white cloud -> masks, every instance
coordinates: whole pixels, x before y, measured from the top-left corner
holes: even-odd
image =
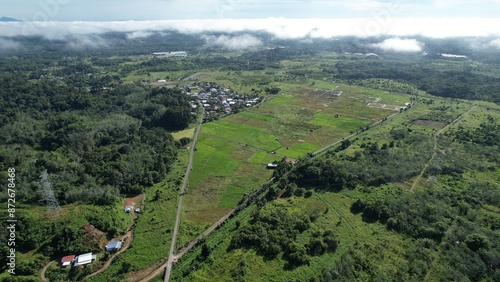
[[[446,37],[469,36],[500,36],[500,18],[489,19],[471,18],[375,18],[357,18],[349,19],[345,18],[329,19],[289,19],[281,18],[247,19],[190,20],[144,21],[79,22],[58,22],[54,21],[42,22],[0,23],[0,36],[9,37],[20,35],[42,35],[49,39],[63,39],[70,35],[84,35],[99,34],[111,31],[124,32],[129,33],[129,38],[136,38],[150,35],[150,33],[165,30],[175,30],[183,33],[218,32],[266,31],[280,38],[301,38],[307,36],[314,38],[327,38],[339,36],[358,36],[362,37],[383,35],[387,36],[404,37],[414,35],[420,35],[439,38]]]
[[[423,44],[418,41],[414,39],[391,38],[383,41],[379,43],[373,44],[371,46],[376,47],[386,51],[405,52],[421,52],[423,47]]]
[[[494,39],[496,40],[491,40],[493,41],[489,42],[488,46],[500,49],[500,39]]]
[[[263,45],[262,44],[261,40],[253,36],[248,34],[236,36],[228,36],[224,35],[218,36],[202,36],[206,41],[208,45],[212,45],[219,46],[229,49],[233,50],[244,49],[251,47]]]
[[[72,36],[68,37],[68,41],[67,46],[73,49],[84,49],[93,48],[108,47],[108,43],[104,39],[99,36],[95,35],[79,35],[77,36]]]
[[[127,34],[127,39],[135,39],[148,37],[154,34],[153,32],[145,31],[135,31]]]
[[[16,49],[20,47],[21,45],[20,43],[13,40],[2,38],[0,38],[0,50],[5,49]]]

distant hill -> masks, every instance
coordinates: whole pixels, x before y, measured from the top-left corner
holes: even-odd
[[[6,17],[1,17],[0,20],[0,22],[20,22],[22,21],[14,18]]]

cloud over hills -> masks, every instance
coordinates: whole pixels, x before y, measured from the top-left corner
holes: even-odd
[[[355,36],[364,37],[384,35],[389,36],[399,36],[420,35],[439,38],[446,37],[469,36],[483,36],[500,35],[500,19],[457,18],[453,19],[441,18],[393,18],[381,19],[377,18],[329,19],[301,19],[267,18],[265,19],[228,19],[206,20],[178,20],[156,21],[121,21],[99,22],[59,22],[55,21],[39,22],[24,22],[0,23],[0,36],[8,37],[40,35],[50,39],[62,39],[68,35],[97,34],[113,31],[132,33],[128,36],[132,38],[143,36],[154,31],[173,30],[185,33],[219,32],[266,31],[280,38],[301,38],[307,36],[314,38],[327,38],[339,36]]]
[[[373,47],[379,48],[385,51],[406,52],[421,52],[423,49],[423,43],[420,42],[415,39],[389,38],[391,39],[386,39],[383,41],[379,43],[372,44]]]
[[[228,36],[224,35],[218,36],[203,36],[203,38],[209,46],[218,46],[223,47],[227,49],[233,50],[244,49],[251,47],[262,46],[262,41],[256,37],[248,34],[242,34],[244,35],[232,36]]]
[[[20,45],[21,44],[13,40],[2,38],[0,38],[0,50],[5,49],[15,49],[19,47]]]

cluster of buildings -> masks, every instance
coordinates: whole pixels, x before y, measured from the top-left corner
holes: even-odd
[[[96,260],[97,256],[91,252],[79,255],[71,255],[65,256],[61,259],[60,263],[62,267],[70,267],[72,266],[77,267],[77,266],[90,264],[94,261]],[[114,252],[118,251],[121,247],[123,242],[119,241],[114,241],[108,243],[105,248],[107,252]]]
[[[172,52],[157,52],[153,53],[153,57],[185,57],[187,56],[187,52],[183,51],[176,51]]]
[[[63,267],[67,267],[85,265],[92,263],[96,259],[96,255],[95,255],[91,252],[87,253],[76,256],[77,255],[70,255],[66,256],[61,259],[61,264]]]
[[[246,107],[250,107],[257,104],[262,100],[258,97],[252,97],[248,95],[238,95],[233,89],[208,83],[196,86],[185,86],[183,89],[187,94],[198,100],[205,110],[205,120],[209,120],[213,117],[219,114],[229,114],[235,111],[235,109]],[[198,105],[194,101],[191,104],[193,110],[197,109]]]

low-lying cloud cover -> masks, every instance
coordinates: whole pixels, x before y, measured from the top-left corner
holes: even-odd
[[[491,47],[497,48],[500,49],[500,39],[494,39],[496,40],[492,40],[488,45]]]
[[[379,48],[385,51],[406,52],[421,52],[423,49],[423,43],[420,42],[415,39],[390,38],[383,41],[379,43],[373,44],[371,46]]]
[[[108,47],[108,44],[105,39],[104,39],[97,35],[80,35],[76,36],[71,36],[67,38],[67,46],[73,49],[84,49],[93,48]]]
[[[233,50],[244,49],[251,47],[262,46],[262,41],[254,36],[247,34],[242,35],[234,36],[228,36],[224,35],[218,36],[203,36],[203,38],[209,46],[218,46]]]
[[[0,38],[0,50],[5,49],[15,49],[19,47],[20,47],[20,43],[17,42],[13,40],[2,38]]]
[[[124,32],[129,40],[147,37],[167,31],[175,31],[186,34],[200,34],[204,32],[226,34],[221,36],[201,35],[208,45],[217,46],[229,49],[242,49],[253,46],[259,46],[263,44],[260,39],[247,33],[254,32],[267,32],[279,39],[298,39],[331,38],[345,36],[355,36],[364,38],[376,36],[383,36],[390,39],[370,45],[387,51],[406,52],[423,52],[424,45],[411,37],[420,36],[435,38],[462,37],[482,37],[483,44],[476,44],[471,40],[470,46],[475,49],[482,48],[495,48],[500,49],[500,18],[490,19],[466,18],[456,19],[440,18],[380,18],[335,19],[293,19],[277,18],[255,19],[233,19],[141,21],[81,22],[58,22],[54,21],[38,22],[0,22],[0,49],[16,49],[22,45],[16,41],[16,36],[41,36],[51,40],[63,40],[67,42],[67,46],[74,48],[93,48],[104,47],[109,45],[100,35],[109,32]]]
[[[98,34],[112,31],[129,32],[131,38],[144,35],[154,31],[173,30],[185,33],[220,32],[266,31],[280,38],[302,38],[306,36],[313,38],[327,38],[339,36],[354,36],[365,37],[382,35],[403,37],[413,35],[420,35],[438,38],[464,36],[500,36],[500,19],[457,18],[453,19],[443,18],[376,18],[334,19],[294,19],[276,18],[254,19],[182,20],[150,21],[122,21],[100,22],[58,22],[54,21],[40,22],[0,23],[0,35],[5,37],[41,35],[49,39],[64,39],[67,35]]]

